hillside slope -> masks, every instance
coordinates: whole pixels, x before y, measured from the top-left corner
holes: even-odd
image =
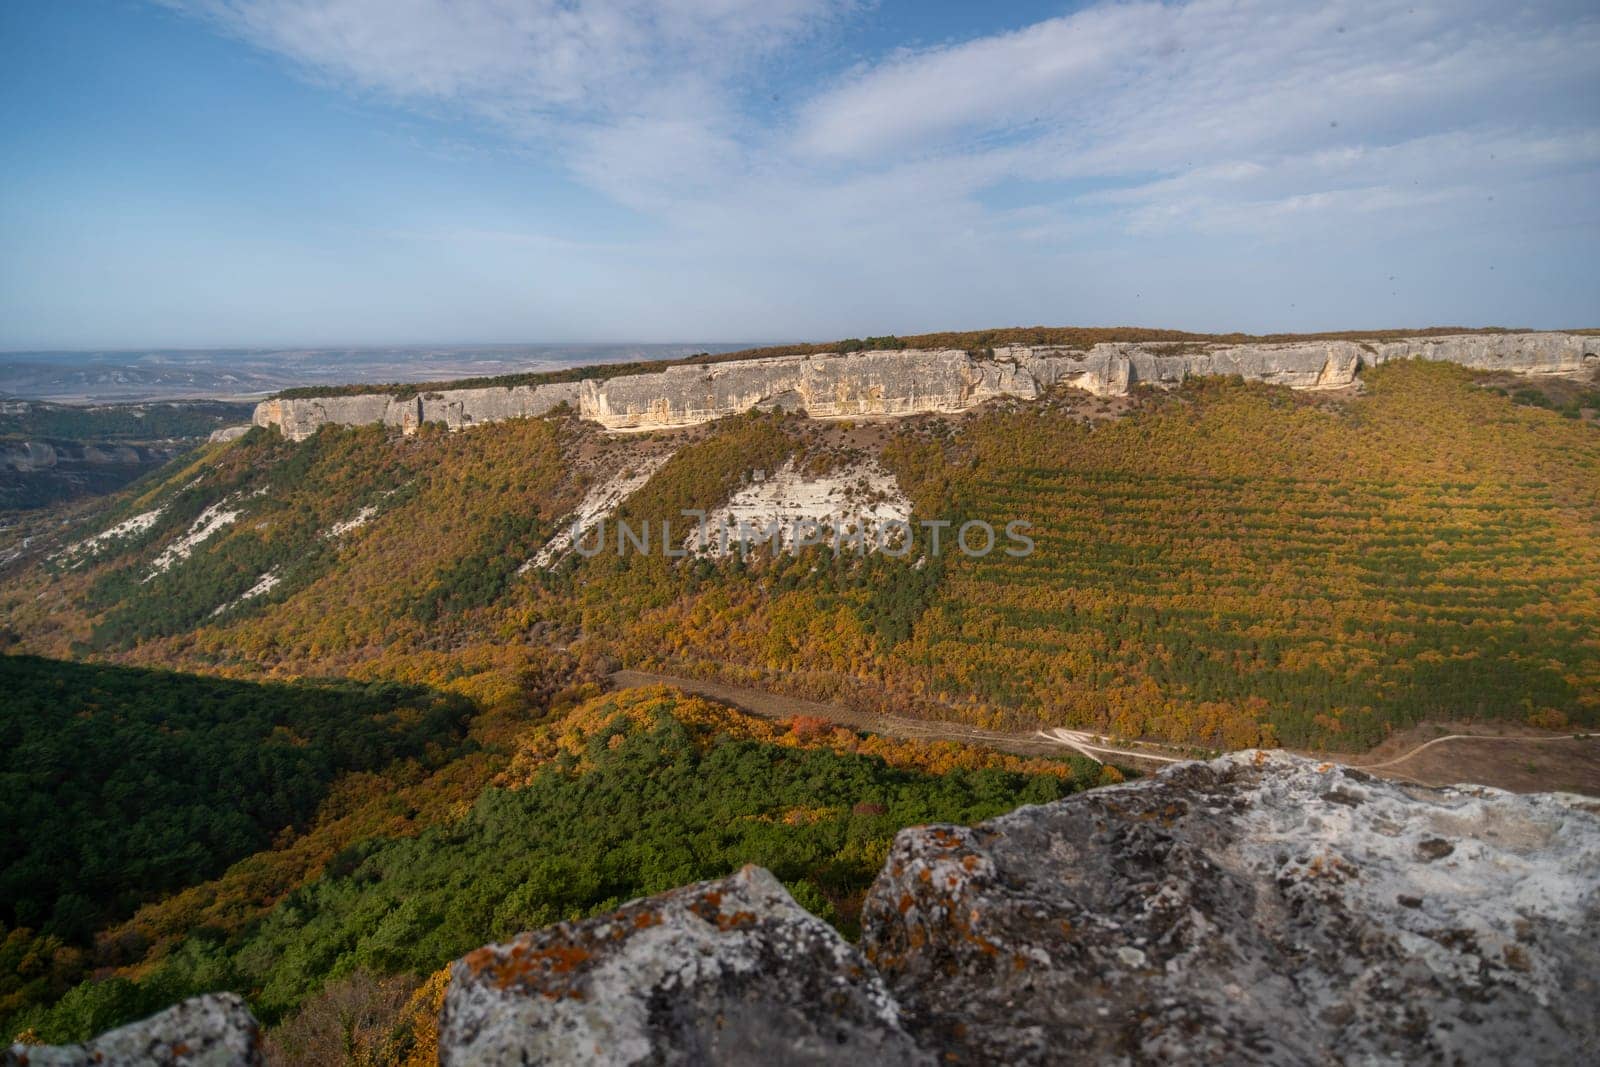
[[[878,710],[1001,726],[1066,725],[1213,747],[1269,743],[1359,749],[1424,718],[1495,719],[1594,725],[1600,710],[1600,436],[1592,422],[1514,401],[1459,367],[1403,361],[1370,371],[1359,395],[1309,395],[1238,381],[1199,379],[1171,393],[1100,399],[1066,390],[1026,406],[999,402],[970,415],[845,424],[760,412],[671,433],[612,438],[568,416],[508,421],[458,434],[327,428],[299,445],[259,429],[126,496],[0,584],[0,612],[20,648],[248,676],[343,675],[435,683],[477,675],[488,692],[557,645],[576,657],[863,703]],[[671,559],[651,554],[545,552],[572,514],[619,512],[635,525],[675,522],[674,545],[688,534],[682,508],[712,511],[782,469],[786,496],[814,498],[836,512],[851,486],[861,507],[894,495],[921,520],[1031,522],[1034,553],[973,558],[919,541],[907,556],[783,552]]]

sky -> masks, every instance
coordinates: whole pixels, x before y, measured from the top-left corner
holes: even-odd
[[[0,6],[0,348],[829,339],[1014,325],[1126,325],[1256,332],[1489,324],[1551,328],[1600,325],[1600,13],[1593,0],[1190,0],[1080,3],[809,0],[8,0]]]

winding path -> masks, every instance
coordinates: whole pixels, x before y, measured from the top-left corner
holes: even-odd
[[[1151,770],[1194,758],[1178,749],[1140,743],[1137,748],[1112,746],[1092,732],[1055,727],[1022,734],[991,730],[949,721],[919,720],[858,710],[845,705],[803,699],[766,690],[686,677],[633,670],[618,670],[610,678],[616,689],[665,684],[773,721],[806,715],[858,730],[912,740],[948,740],[978,745],[1022,756],[1060,756],[1064,749],[1099,762],[1112,762]],[[1415,777],[1398,768],[1438,745],[1476,742],[1478,746],[1572,743],[1588,746],[1592,753],[1600,753],[1600,735],[1504,735],[1455,733],[1423,741],[1402,754],[1376,762],[1360,762],[1360,757],[1311,752],[1300,753],[1313,758],[1332,759],[1348,767],[1431,786],[1466,780],[1509,788],[1553,788],[1508,781],[1481,760],[1475,767],[1452,767],[1450,772]],[[1597,792],[1591,785],[1580,791]]]
[[[1392,767],[1409,760],[1429,748],[1446,742],[1457,741],[1541,743],[1546,742],[1569,742],[1588,739],[1588,735],[1561,735],[1557,736],[1452,734],[1448,734],[1428,741],[1418,745],[1399,756],[1382,762],[1374,763],[1347,762],[1348,766],[1368,771]]]

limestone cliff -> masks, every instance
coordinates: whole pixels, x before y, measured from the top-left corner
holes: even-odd
[[[1600,1041],[1600,881],[1600,805],[1572,794],[1516,795],[1479,787],[1428,789],[1374,779],[1357,771],[1278,753],[1242,752],[1208,763],[1182,763],[1156,777],[1019,810],[974,827],[932,826],[899,833],[863,909],[860,947],[850,945],[796,904],[773,877],[759,868],[632,903],[609,915],[558,925],[473,952],[455,964],[438,1034],[443,1064],[894,1064],[1107,1062],[1572,1064],[1591,1061]],[[193,1019],[192,1046],[232,1052],[180,1062],[254,1063],[254,1027],[243,1011],[172,1011],[74,1049],[13,1049],[1,1064],[174,1062],[119,1055],[121,1050],[173,1048],[173,1019]]]
[[[1478,369],[1530,374],[1574,374],[1600,366],[1600,337],[1558,333],[1456,335],[1383,342],[1329,341],[1228,345],[1107,343],[1084,350],[1010,345],[980,356],[959,350],[908,350],[818,354],[672,366],[657,372],[578,382],[450,390],[400,398],[379,394],[267,400],[256,408],[255,424],[278,427],[292,439],[303,439],[323,424],[354,425],[379,424],[411,432],[425,422],[440,422],[454,430],[509,418],[544,414],[566,402],[581,416],[613,431],[683,427],[760,407],[793,410],[815,417],[889,416],[960,412],[997,397],[1032,399],[1058,383],[1105,395],[1125,395],[1135,383],[1170,387],[1196,375],[1230,375],[1307,390],[1350,386],[1361,369],[1404,357],[1448,361]]]

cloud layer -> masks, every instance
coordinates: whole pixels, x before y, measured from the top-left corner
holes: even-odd
[[[171,5],[336,87],[481,121],[511,144],[548,147],[575,180],[655,220],[668,236],[643,238],[631,253],[642,284],[673,285],[637,267],[670,248],[690,277],[730,281],[695,264],[737,264],[729,298],[770,309],[784,292],[848,307],[857,300],[939,326],[927,309],[953,295],[967,320],[1019,312],[1031,320],[1084,314],[1035,275],[1109,266],[1081,282],[1118,316],[1177,322],[1200,297],[1136,304],[1163,276],[1108,291],[1105,273],[1159,243],[1195,271],[1203,246],[1224,257],[1315,245],[1337,259],[1406,238],[1443,254],[1470,233],[1510,234],[1566,224],[1594,233],[1600,158],[1600,16],[1588,2],[1501,3],[1484,0],[1192,0],[1176,3],[1100,3],[1014,31],[917,50],[894,50],[842,66],[829,58],[867,15],[850,0],[166,0]],[[1006,281],[973,283],[971,263],[1003,264]],[[921,286],[933,304],[903,299],[904,284]],[[872,264],[848,258],[874,249]]]

